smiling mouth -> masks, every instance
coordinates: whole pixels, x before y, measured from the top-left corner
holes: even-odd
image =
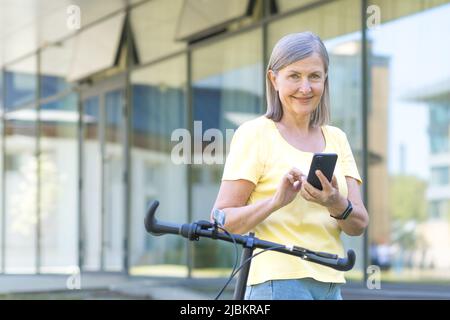
[[[301,102],[307,102],[312,101],[310,100],[314,97],[301,98],[293,96],[293,98]]]

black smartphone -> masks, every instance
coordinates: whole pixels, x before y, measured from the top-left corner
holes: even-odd
[[[307,179],[307,181],[317,189],[322,190],[322,186],[319,179],[315,173],[316,170],[320,170],[325,176],[331,182],[336,163],[337,161],[338,155],[334,153],[314,153]]]

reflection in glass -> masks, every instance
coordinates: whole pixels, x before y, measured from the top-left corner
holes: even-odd
[[[275,5],[275,6],[277,13],[282,13],[288,11],[289,11],[303,7],[305,7],[314,3],[320,2],[320,0],[274,0],[276,4]]]
[[[73,59],[75,50],[79,50],[79,48],[75,47],[75,40],[71,37],[69,40],[46,47],[41,53],[40,71],[41,71],[40,77],[41,85],[41,98],[45,98],[59,93],[69,88],[69,84],[66,78],[69,76],[71,68],[73,68]]]
[[[201,147],[195,150],[194,156],[202,160],[193,167],[192,194],[193,220],[209,220],[209,216],[220,186],[226,147],[230,143],[226,139],[227,135],[226,130],[234,130],[244,121],[254,118],[263,113],[263,77],[261,31],[256,30],[195,50],[192,57],[194,121],[199,121],[200,127],[194,134],[194,140],[201,142]],[[195,270],[194,275],[199,276],[225,275],[233,265],[235,255],[233,246],[226,243],[219,243],[212,240],[206,240],[195,244],[193,261]],[[221,130],[222,136],[217,137],[224,150],[216,150],[215,155],[216,163],[206,164],[202,155],[211,140],[206,138],[205,133],[209,129]]]
[[[207,1],[185,0],[177,22],[176,40],[191,39],[195,37],[203,36],[215,30],[220,25],[230,21],[240,19],[244,17],[249,9],[249,1],[238,0],[218,1]]]
[[[275,21],[270,24],[268,31],[268,46],[269,50],[268,55],[275,44],[281,37],[287,34],[297,32],[311,31],[319,35],[323,41],[341,37],[348,34],[361,33],[360,12],[360,2],[353,0],[341,0],[328,3],[316,8],[310,9],[294,15],[290,15],[286,18]],[[352,34],[350,37],[354,37]]]
[[[136,7],[131,10],[131,22],[139,58],[140,63],[144,63],[183,49],[187,46],[185,43],[175,40],[177,23],[183,6],[183,0],[173,0],[169,1],[161,0],[153,0]]]
[[[125,220],[124,209],[124,186],[123,182],[124,166],[123,156],[124,136],[124,122],[123,118],[124,96],[123,89],[107,92],[105,96],[105,139],[103,169],[104,174],[103,179],[104,209],[102,225],[103,225],[103,250],[105,269],[109,270],[120,271],[123,267],[123,247]]]
[[[120,13],[110,18],[92,26],[75,35],[73,44],[74,48],[73,56],[67,77],[67,81],[75,81],[112,67],[116,61],[119,45],[122,34],[125,14]]]
[[[82,232],[84,245],[83,260],[83,268],[86,270],[100,270],[101,244],[101,162],[100,139],[100,100],[98,96],[94,96],[83,101],[83,172],[83,189]]]
[[[4,194],[3,189],[4,191],[3,179],[4,175],[3,168],[3,153],[4,137],[3,130],[4,128],[3,123],[2,106],[0,102],[0,193],[1,191],[0,198],[0,248],[3,248],[4,230],[4,215],[5,215],[3,206],[4,202]],[[4,272],[3,267],[3,249],[0,249],[0,272]],[[1,83],[1,72],[0,74],[0,85]],[[0,100],[1,102],[1,93],[0,95]],[[1,89],[1,84],[0,87]]]
[[[3,102],[4,104],[3,97],[3,82],[4,84],[3,78],[4,72],[2,71],[4,70],[0,71],[0,115],[4,114],[3,113],[3,107],[4,109]]]
[[[36,60],[36,56],[32,56],[12,65],[6,67],[3,80],[6,87],[5,106],[5,110],[10,110],[23,105],[32,101],[36,98],[37,81],[36,76],[36,68],[37,64]]]
[[[83,174],[82,225],[84,245],[83,263],[85,270],[123,271],[123,267],[125,226],[124,201],[124,152],[125,134],[123,113],[124,103],[124,89],[111,90],[113,91],[102,92],[98,95],[86,98],[83,103]]]
[[[36,149],[36,111],[34,107],[30,107],[5,114],[5,161],[4,165],[5,175],[5,224],[6,228],[5,241],[5,272],[14,273],[32,273],[36,271],[36,237],[37,209],[37,172]]]
[[[300,13],[270,24],[268,29],[270,49],[283,36],[290,33],[305,31],[312,31],[321,37],[328,51],[330,62],[328,77],[330,92],[331,114],[331,125],[340,128],[346,133],[361,177],[363,173],[362,158],[362,101],[361,97],[362,89],[361,58],[360,7],[360,2],[355,0],[344,0],[334,2],[309,10]],[[357,257],[355,268],[346,274],[347,279],[361,279],[363,275],[363,237],[350,237],[341,232],[341,238],[346,249],[354,249]],[[373,162],[378,160],[381,156],[385,156],[385,153],[370,156]],[[376,193],[368,195],[370,196],[382,194],[384,189],[377,188]],[[386,167],[380,168],[381,172],[386,172]],[[284,1],[285,6],[294,2]],[[300,28],[297,21],[301,21]],[[366,177],[361,178],[366,182]]]
[[[102,0],[98,1],[34,1],[30,3],[24,2],[14,2],[14,5],[6,5],[2,7],[2,41],[1,48],[3,61],[10,61],[26,55],[37,50],[39,46],[58,41],[65,37],[72,35],[77,31],[75,23],[79,21],[82,28],[95,23],[103,18],[116,12],[127,5],[127,2],[120,0]],[[74,5],[79,7],[80,17],[69,6]]]
[[[187,222],[187,163],[176,164],[172,157],[172,150],[176,144],[182,143],[176,134],[172,142],[172,134],[180,131],[186,133],[186,57],[182,55],[159,64],[135,71],[131,76],[133,95],[132,128],[131,172],[132,178],[131,197],[132,207],[131,216],[130,274],[183,276],[187,276],[186,259],[186,241],[179,237],[156,237],[148,235],[142,225],[147,207],[152,200],[159,200],[158,216],[163,220],[181,223]],[[191,152],[188,145],[185,152]],[[188,137],[186,143],[190,144]]]
[[[42,50],[40,63],[41,97],[44,98],[57,94],[69,88],[75,81],[112,67],[117,64],[119,45],[123,30],[124,13],[120,13],[99,23],[85,29],[66,40],[49,45]]]
[[[77,98],[75,94],[71,94],[57,101],[41,105],[40,118],[41,123],[40,160],[40,219],[41,229],[40,233],[41,257],[41,272],[71,272],[73,267],[77,265],[78,251],[78,203],[78,152],[77,129],[78,117]]]
[[[381,197],[370,199],[372,218],[370,231],[371,253],[371,263],[380,265],[383,271],[381,279],[400,281],[450,280],[450,251],[450,191],[449,177],[450,159],[449,149],[450,133],[450,66],[448,62],[450,47],[446,41],[442,41],[450,27],[450,4],[447,0],[425,4],[421,1],[402,2],[403,6],[392,6],[391,2],[379,0],[373,2],[380,7],[384,23],[374,29],[369,30],[368,36],[371,71],[371,102],[370,127],[376,130],[369,141],[371,150],[382,148],[389,156],[385,165],[389,172],[380,174],[377,164],[371,166],[371,190],[384,190]],[[437,11],[433,6],[444,2],[448,4],[439,6]],[[414,38],[407,38],[404,34],[414,34]]]
[[[4,216],[4,209],[3,205],[4,201],[4,194],[3,189],[4,191],[3,179],[4,175],[3,172],[3,157],[4,153],[3,152],[4,138],[5,136],[3,130],[4,129],[3,122],[3,72],[0,72],[0,193],[0,248],[3,248],[4,228],[4,222],[3,224]],[[0,249],[0,272],[4,272],[3,267],[3,249]]]

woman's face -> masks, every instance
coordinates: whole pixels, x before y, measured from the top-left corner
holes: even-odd
[[[278,71],[277,75],[270,69],[269,76],[272,84],[277,91],[283,107],[283,111],[291,114],[295,116],[308,116],[317,108],[324,90],[324,83],[327,76],[324,69],[324,65],[320,56],[315,52],[311,56],[295,62]]]

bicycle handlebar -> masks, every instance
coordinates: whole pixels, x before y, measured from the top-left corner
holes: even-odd
[[[158,221],[155,217],[156,210],[160,203],[156,200],[150,204],[144,223],[146,230],[153,235],[158,236],[165,234],[173,234],[180,235],[191,240],[198,240],[200,236],[230,242],[234,241],[229,237],[232,236],[236,242],[244,246],[252,246],[263,249],[272,248],[277,246],[280,247],[272,250],[275,251],[299,257],[305,260],[329,267],[339,271],[347,271],[352,269],[355,263],[355,252],[351,249],[347,251],[347,258],[339,258],[338,255],[322,252],[317,252],[307,249],[295,246],[284,245],[259,239],[255,237],[245,235],[233,234],[228,235],[220,232],[212,228],[213,224],[208,221],[202,221],[186,224],[178,224]]]

